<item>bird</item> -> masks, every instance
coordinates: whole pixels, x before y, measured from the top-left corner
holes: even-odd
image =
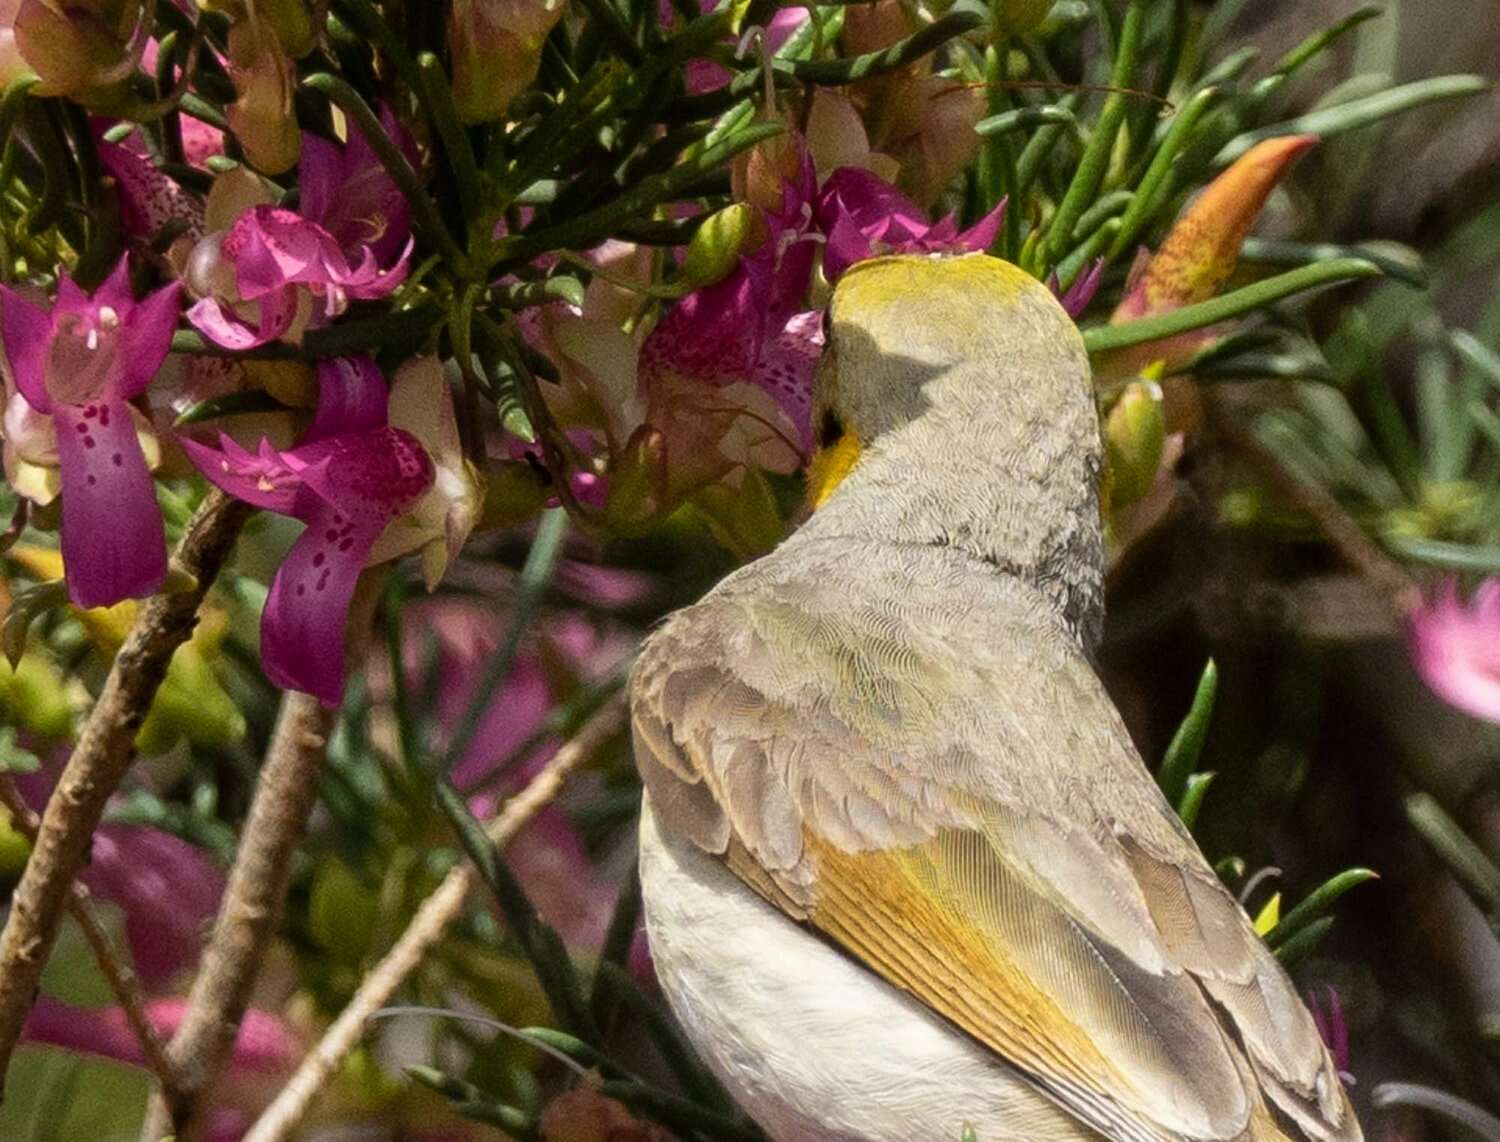
[[[1363,1136],[1333,1061],[1293,984],[1156,786],[1092,666],[1103,627],[1102,451],[1098,410],[1082,335],[1046,286],[1008,262],[980,253],[882,255],[849,267],[833,289],[812,395],[817,450],[808,471],[810,513],[773,551],[727,575],[699,601],[671,615],[645,640],[629,681],[633,745],[643,784],[638,863],[648,939],[660,984],[689,1041],[740,1106],[774,1142],[1302,1141],[1355,1142]]]

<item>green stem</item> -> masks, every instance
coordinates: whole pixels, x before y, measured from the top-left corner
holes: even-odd
[[[1045,262],[1056,263],[1065,252],[1079,218],[1093,200],[1106,173],[1118,131],[1128,108],[1129,88],[1134,78],[1147,5],[1141,0],[1132,0],[1125,14],[1110,82],[1113,89],[1107,98],[1078,168],[1053,218],[1047,233]]]
[[[764,140],[780,134],[784,128],[778,123],[759,123],[723,140],[668,171],[648,177],[615,199],[571,219],[533,233],[527,233],[500,240],[495,249],[496,259],[491,271],[503,264],[528,261],[539,254],[553,250],[584,248],[610,234],[615,228],[644,214],[658,204],[673,198],[704,175],[719,168],[735,155]]]
[[[1116,325],[1095,326],[1082,332],[1086,347],[1091,354],[1127,348],[1172,337],[1241,316],[1303,291],[1343,281],[1379,276],[1380,268],[1362,259],[1339,259],[1280,274],[1222,296],[1155,316]]]
[[[425,51],[418,59],[417,65],[428,109],[446,154],[458,188],[465,220],[471,229],[470,238],[489,236],[473,234],[472,229],[479,220],[484,198],[484,184],[482,175],[467,133],[463,126],[454,103],[449,79],[436,55]]]
[[[1219,95],[1214,88],[1206,88],[1194,94],[1175,116],[1167,133],[1136,189],[1134,198],[1122,217],[1120,229],[1107,254],[1112,261],[1129,248],[1143,229],[1156,215],[1170,192],[1170,173],[1175,160],[1192,134],[1201,116]]]
[[[1312,111],[1293,119],[1240,134],[1226,143],[1212,160],[1215,167],[1225,167],[1258,143],[1270,138],[1298,134],[1314,134],[1327,138],[1377,122],[1428,103],[1482,93],[1489,89],[1489,81],[1481,75],[1460,74],[1435,77],[1406,84],[1372,95]]]

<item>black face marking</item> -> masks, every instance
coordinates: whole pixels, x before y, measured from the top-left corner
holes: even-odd
[[[844,433],[844,427],[839,417],[830,407],[820,414],[817,430],[818,445],[822,448],[828,448],[835,444]]]

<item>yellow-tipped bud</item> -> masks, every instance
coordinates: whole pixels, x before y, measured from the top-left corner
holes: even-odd
[[[1143,498],[1152,486],[1161,462],[1165,433],[1161,386],[1154,381],[1140,380],[1129,385],[1109,413],[1105,429],[1110,479],[1110,503],[1112,508],[1120,509]]]

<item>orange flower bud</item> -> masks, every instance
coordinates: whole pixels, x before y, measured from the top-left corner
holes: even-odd
[[[1166,312],[1214,297],[1232,274],[1241,246],[1269,196],[1297,158],[1320,141],[1314,135],[1272,138],[1253,147],[1219,175],[1181,215],[1114,315],[1115,322]]]

